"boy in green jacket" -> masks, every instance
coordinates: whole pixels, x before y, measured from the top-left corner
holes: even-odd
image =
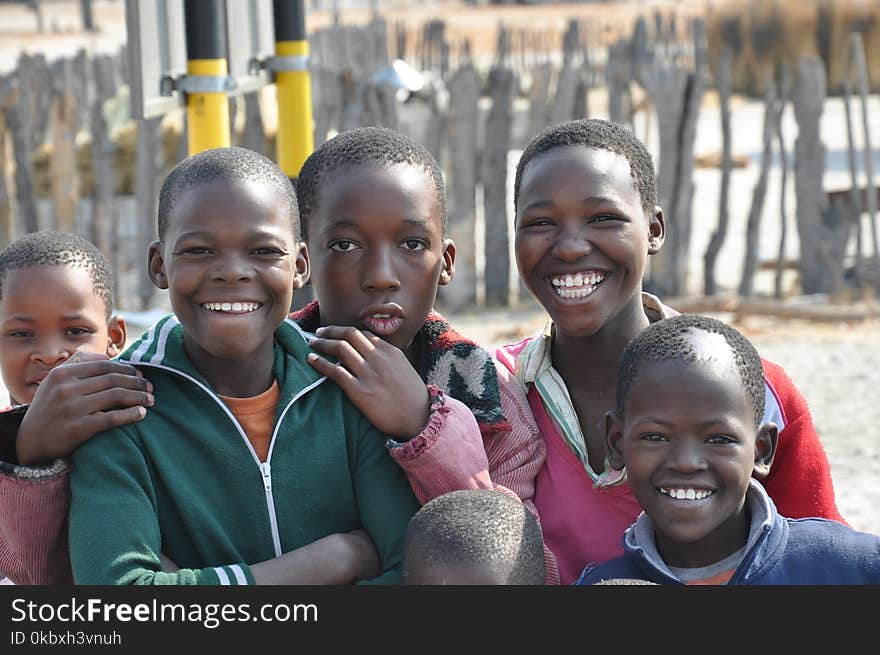
[[[383,438],[337,387],[306,363],[310,349],[303,332],[287,318],[293,292],[308,280],[308,251],[299,240],[299,215],[293,186],[272,161],[242,148],[221,148],[194,155],[177,165],[164,181],[159,198],[158,237],[149,250],[149,273],[156,287],[168,290],[175,316],[163,318],[119,358],[140,369],[154,387],[155,405],[143,420],[99,435],[74,452],[69,550],[76,584],[344,584],[372,578],[374,582],[399,583],[403,535],[418,505],[403,474],[385,452]],[[177,564],[173,572],[162,571],[162,554]]]

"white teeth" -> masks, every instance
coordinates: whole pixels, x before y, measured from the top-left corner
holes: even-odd
[[[392,315],[388,314],[375,314],[371,317],[381,319],[390,319]]]
[[[661,488],[660,491],[664,494],[676,499],[683,500],[700,500],[706,498],[715,492],[708,490],[697,490],[692,488],[686,489],[673,489]]]
[[[222,302],[220,303],[203,303],[203,307],[210,311],[239,312],[237,313],[255,311],[261,307],[261,303],[251,302]]]
[[[583,298],[590,294],[600,282],[604,281],[604,276],[594,271],[589,271],[580,273],[559,275],[551,278],[551,283],[556,289],[557,294],[565,298]]]

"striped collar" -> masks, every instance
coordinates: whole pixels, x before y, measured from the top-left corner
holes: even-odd
[[[531,339],[516,359],[515,376],[526,386],[533,385],[555,427],[570,450],[580,461],[585,471],[593,481],[596,487],[605,487],[619,484],[626,480],[625,470],[620,471],[610,468],[607,458],[604,464],[604,471],[598,474],[591,469],[586,445],[579,421],[567,388],[561,376],[552,366],[552,352],[553,322],[549,322]],[[645,311],[651,323],[678,313],[666,306],[656,297],[643,291],[642,298]]]

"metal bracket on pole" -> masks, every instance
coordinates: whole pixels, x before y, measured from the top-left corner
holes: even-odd
[[[248,70],[250,75],[257,75],[260,71],[265,70],[269,71],[273,80],[277,72],[300,71],[305,71],[309,70],[309,66],[312,58],[308,55],[298,55],[296,56],[273,56],[262,59],[251,59],[248,64]]]
[[[233,91],[237,88],[237,80],[231,76],[193,75],[185,75],[180,77],[165,76],[160,81],[160,92],[162,96],[171,96],[176,91],[186,94],[201,93],[227,93]]]

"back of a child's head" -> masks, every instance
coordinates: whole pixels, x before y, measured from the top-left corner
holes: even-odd
[[[183,194],[187,191],[200,186],[217,183],[246,184],[261,185],[273,190],[280,202],[286,204],[289,214],[294,241],[300,241],[300,217],[295,189],[291,181],[272,160],[254,151],[239,147],[223,147],[204,151],[188,157],[177,164],[165,178],[159,193],[157,229],[159,240],[163,242],[168,225],[169,217]]]
[[[5,281],[9,271],[33,267],[53,266],[85,269],[91,278],[94,292],[103,302],[105,307],[105,318],[109,319],[112,312],[114,291],[112,273],[106,258],[96,246],[87,240],[75,234],[57,231],[40,231],[25,235],[13,242],[0,253],[0,299],[3,295]]]
[[[735,328],[714,318],[696,314],[682,314],[650,324],[630,341],[622,354],[616,391],[618,415],[623,416],[627,398],[642,365],[647,362],[663,362],[667,361],[696,362],[703,356],[695,346],[695,333],[702,331],[711,335],[721,335],[732,355],[744,389],[751,401],[755,417],[755,426],[759,425],[763,417],[765,400],[765,389],[762,361],[753,344]]]
[[[464,490],[447,493],[425,504],[411,520],[407,531],[404,552],[404,584],[486,584],[541,585],[545,583],[545,565],[542,534],[536,520],[520,502],[500,492],[489,490]]]
[[[322,186],[325,180],[334,179],[345,169],[356,168],[368,165],[389,166],[404,164],[423,170],[430,178],[435,190],[444,236],[447,229],[447,217],[444,179],[438,163],[434,157],[424,146],[408,136],[391,129],[380,127],[361,127],[341,133],[319,146],[305,161],[297,179],[296,188],[304,234],[308,240],[309,230],[309,221],[319,202]]]
[[[631,175],[640,195],[643,210],[652,213],[657,202],[656,181],[653,161],[644,144],[625,126],[605,120],[597,119],[579,119],[561,123],[548,127],[532,139],[523,152],[517,164],[514,187],[514,207],[518,207],[519,192],[524,172],[532,161],[557,148],[580,146],[612,152],[625,158],[629,163]]]

